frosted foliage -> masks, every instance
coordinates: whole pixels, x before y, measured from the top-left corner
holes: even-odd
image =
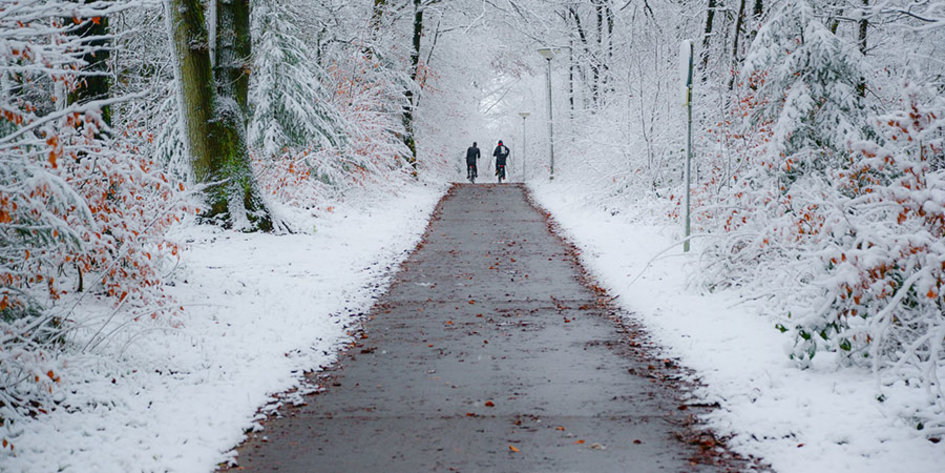
[[[79,334],[95,334],[97,327],[83,316],[88,305],[113,305],[117,319],[129,323],[140,318],[166,321],[173,310],[162,289],[162,261],[175,258],[176,246],[165,239],[165,230],[188,209],[183,185],[161,171],[151,152],[152,134],[143,127],[141,109],[121,103],[131,100],[118,95],[100,100],[67,103],[67,94],[80,92],[84,86],[84,56],[96,50],[93,44],[75,39],[69,26],[100,20],[105,13],[117,14],[141,4],[102,2],[79,6],[69,2],[18,2],[17,8],[0,10],[0,77],[3,120],[0,126],[0,347],[0,413],[4,449],[8,448],[7,436],[15,430],[16,420],[47,411],[58,398],[59,374],[68,358],[65,353],[92,348],[97,333],[80,345]],[[111,125],[103,119],[102,107],[111,106],[116,112]]]
[[[797,166],[820,166],[816,161],[825,154],[841,152],[852,141],[861,137],[865,121],[865,112],[857,100],[856,85],[866,75],[858,68],[861,62],[855,49],[830,32],[816,16],[806,0],[786,2],[759,31],[747,58],[743,75],[752,88],[752,92],[767,102],[753,111],[753,123],[772,122],[772,138],[764,151],[769,155],[790,155]]]
[[[409,153],[397,136],[401,133],[400,110],[395,104],[400,99],[396,76],[387,73],[388,64],[366,55],[364,50],[351,43],[329,48],[320,43],[323,30],[313,42],[299,24],[324,24],[341,18],[323,18],[308,3],[290,2],[257,2],[253,4],[254,66],[250,89],[252,114],[249,126],[249,138],[253,151],[256,170],[266,191],[284,203],[307,208],[316,206],[331,196],[368,183],[395,180],[404,177],[403,161],[398,158]],[[347,20],[360,25],[363,21],[355,16]]]
[[[300,30],[294,23],[295,19],[281,2],[255,2],[253,12],[253,31],[257,33],[254,39],[254,61],[251,90],[252,116],[249,127],[250,143],[266,156],[278,156],[288,148],[311,147],[318,149],[341,146],[345,140],[340,118],[330,101],[330,93],[321,85],[325,80],[325,75],[318,66],[307,44],[302,41]]]
[[[942,173],[937,163],[942,161],[942,101],[933,90],[893,83],[895,94],[880,110],[866,91],[878,89],[867,82],[869,65],[855,47],[830,31],[805,0],[783,2],[759,30],[749,50],[736,90],[740,100],[730,109],[728,121],[717,123],[715,131],[735,157],[709,154],[715,165],[696,193],[701,208],[696,213],[699,227],[716,235],[705,252],[702,282],[712,289],[732,285],[747,287],[766,295],[768,309],[780,319],[778,327],[796,339],[789,355],[801,367],[808,367],[822,350],[839,352],[843,362],[872,368],[882,389],[905,385],[921,388],[926,394],[922,404],[899,397],[895,402],[908,404],[905,414],[916,427],[933,436],[945,432],[945,405],[939,380],[945,365],[941,288],[943,281]]]

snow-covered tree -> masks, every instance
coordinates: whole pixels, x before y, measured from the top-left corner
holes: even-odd
[[[328,78],[320,68],[315,56],[295,22],[297,18],[305,18],[296,4],[279,2],[256,2],[253,13],[254,60],[250,98],[253,112],[249,127],[250,144],[265,156],[277,156],[291,149],[306,147],[317,149],[343,146],[346,140],[342,120],[331,102],[331,95],[324,85]]]

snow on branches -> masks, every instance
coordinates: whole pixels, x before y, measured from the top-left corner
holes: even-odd
[[[731,156],[709,155],[709,176],[695,193],[699,201],[698,224],[716,236],[706,252],[704,282],[710,287],[741,285],[763,293],[779,318],[778,328],[796,339],[788,355],[802,367],[808,367],[818,352],[837,352],[846,363],[872,368],[883,389],[895,386],[919,386],[926,394],[921,402],[912,402],[908,416],[926,436],[945,434],[945,403],[940,378],[945,372],[945,295],[945,153],[945,101],[934,87],[895,84],[880,102],[876,84],[869,83],[864,58],[856,48],[828,29],[805,0],[785,1],[760,29],[750,49],[727,118],[710,129]]]
[[[277,4],[258,2],[253,10],[254,46],[254,72],[251,79],[251,98],[253,112],[249,127],[250,142],[254,149],[254,163],[262,185],[268,193],[284,203],[300,207],[312,207],[334,192],[342,192],[348,187],[370,181],[386,180],[401,173],[403,163],[395,158],[409,152],[397,136],[403,128],[397,107],[393,106],[401,97],[401,91],[395,87],[396,79],[387,69],[388,65],[356,44],[340,44],[333,48],[320,46],[318,51],[307,44],[297,22],[311,14],[303,13],[303,8],[290,2]]]
[[[110,125],[101,110],[128,98],[79,99],[88,73],[84,58],[102,50],[76,33],[76,26],[101,22],[104,16],[120,10],[116,3],[102,1],[79,5],[68,2],[13,2],[0,12],[0,87],[0,229],[0,423],[8,428],[15,419],[49,410],[61,362],[58,355],[66,346],[77,350],[75,334],[81,329],[80,305],[90,301],[107,301],[133,318],[158,318],[173,313],[173,304],[162,294],[161,262],[176,256],[177,247],[165,238],[166,229],[190,210],[183,184],[165,174],[139,144],[153,140],[149,132],[127,116]]]

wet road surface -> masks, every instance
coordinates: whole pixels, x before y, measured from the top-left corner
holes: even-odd
[[[601,294],[586,286],[569,248],[549,230],[545,217],[527,202],[524,189],[514,185],[460,185],[453,188],[438,208],[423,242],[402,267],[390,289],[373,309],[356,344],[327,375],[316,378],[327,389],[307,399],[307,405],[287,410],[239,448],[239,471],[268,472],[409,472],[444,471],[483,472],[640,472],[719,471],[713,467],[690,464],[699,448],[676,438],[687,412],[681,412],[679,394],[652,374],[656,361],[630,356],[631,334],[612,319],[615,310],[600,301]]]

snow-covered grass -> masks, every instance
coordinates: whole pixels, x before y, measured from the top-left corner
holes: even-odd
[[[310,233],[290,235],[244,234],[205,226],[182,228],[177,236],[184,245],[182,264],[170,290],[184,308],[179,327],[149,323],[132,324],[84,355],[71,350],[66,370],[60,373],[62,398],[57,410],[15,426],[15,456],[0,456],[0,472],[97,472],[101,473],[214,471],[215,465],[232,457],[231,450],[255,424],[258,409],[269,402],[272,395],[299,385],[302,372],[330,363],[348,336],[346,332],[371,305],[387,283],[392,272],[419,240],[434,206],[445,190],[444,186],[412,184],[347,198],[346,202],[307,220],[294,216],[294,226]]]
[[[550,212],[565,234],[581,249],[583,262],[620,303],[643,323],[668,356],[678,357],[683,364],[695,370],[704,385],[695,395],[722,406],[704,420],[722,436],[730,436],[729,445],[739,453],[759,457],[780,473],[835,472],[940,472],[945,461],[945,449],[928,441],[901,417],[900,408],[890,403],[921,395],[915,389],[898,391],[884,403],[879,402],[876,380],[870,371],[853,367],[840,368],[834,354],[820,353],[810,369],[800,371],[788,358],[794,339],[775,330],[776,321],[759,315],[760,311],[750,295],[733,290],[709,294],[689,283],[693,272],[700,267],[697,260],[702,247],[696,239],[691,254],[683,254],[681,244],[673,245],[681,236],[681,229],[640,222],[656,222],[660,218],[638,218],[647,208],[646,202],[626,206],[636,217],[601,209],[579,188],[560,182],[531,184],[536,201]]]

